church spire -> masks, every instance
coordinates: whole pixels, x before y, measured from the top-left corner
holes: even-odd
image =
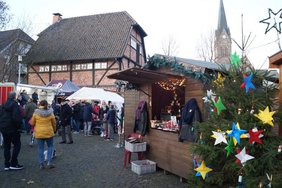
[[[231,52],[232,41],[231,40],[231,34],[228,26],[223,3],[223,0],[220,0],[220,4],[218,22],[218,26],[215,32],[215,42],[214,46],[215,54],[215,60],[217,63],[224,64],[228,64],[230,63],[230,59],[229,59]]]
[[[230,31],[228,27],[226,18],[225,11],[223,3],[223,0],[220,0],[220,5],[219,12],[218,23],[217,32],[216,30],[217,35],[220,35],[225,29],[225,31],[230,37]]]

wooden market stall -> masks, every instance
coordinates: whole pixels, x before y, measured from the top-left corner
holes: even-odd
[[[275,68],[279,69],[280,76],[279,77],[279,98],[280,106],[282,106],[282,88],[281,90],[282,86],[282,51],[280,51],[275,54],[269,57],[269,68]],[[279,135],[282,135],[282,124],[280,124],[279,127]]]
[[[151,70],[136,68],[132,68],[107,76],[110,78],[128,81],[131,84],[132,88],[128,90],[125,90],[124,96],[125,102],[125,120],[124,125],[125,136],[133,132],[135,121],[135,112],[138,105],[139,101],[146,101],[148,105],[149,119],[151,120],[158,119],[165,120],[167,117],[167,113],[172,113],[173,109],[175,112],[174,116],[179,117],[181,109],[188,100],[195,98],[203,114],[203,96],[205,91],[204,84],[200,81],[196,79],[188,77],[172,71],[170,68],[162,68],[153,71]],[[187,179],[189,173],[191,173],[193,168],[192,155],[190,150],[191,142],[187,141],[180,142],[178,139],[178,132],[161,129],[152,128],[152,123],[151,123],[149,132],[145,136],[145,140],[148,144],[145,158],[156,162],[159,168],[177,175],[182,179],[183,178]],[[177,104],[176,109],[168,108],[172,103]],[[176,89],[173,88],[169,89],[170,85],[175,85]],[[165,90],[164,87],[168,87]]]

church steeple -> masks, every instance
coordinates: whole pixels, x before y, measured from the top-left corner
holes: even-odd
[[[223,3],[223,0],[220,0],[219,14],[218,21],[218,26],[216,31],[215,32],[215,48],[214,46],[215,54],[215,59],[217,63],[226,64],[230,63],[229,59],[231,52],[231,34],[228,26]]]
[[[226,18],[225,11],[223,3],[223,0],[220,0],[220,6],[219,10],[218,25],[217,30],[218,34],[220,34],[224,31],[229,35],[230,35],[230,31],[228,27]]]

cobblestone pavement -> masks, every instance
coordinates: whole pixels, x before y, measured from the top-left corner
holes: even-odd
[[[85,188],[90,187],[100,188],[125,187],[142,188],[140,187],[153,188],[166,188],[164,187],[177,188],[188,187],[187,183],[180,182],[180,180],[177,176],[170,174],[165,175],[162,169],[157,169],[157,172],[150,174],[138,175],[131,171],[131,168],[129,164],[124,170],[123,165],[123,148],[115,148],[116,141],[104,141],[100,136],[96,135],[89,137],[85,137],[81,134],[73,134],[74,140],[74,144],[57,144],[61,139],[57,135],[55,138],[55,145],[57,152],[57,156],[53,161],[56,167],[57,168],[40,170],[37,160],[37,146],[30,147],[28,144],[30,136],[22,133],[22,148],[19,157],[19,161],[25,168],[19,171],[4,171],[3,149],[0,149],[0,187],[5,188],[16,188],[20,187],[41,188],[58,188],[71,187],[69,188],[81,187]],[[132,160],[136,160],[137,155],[133,154],[132,156]]]

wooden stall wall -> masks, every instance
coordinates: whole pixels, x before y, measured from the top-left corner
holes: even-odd
[[[151,97],[151,85],[150,85],[147,84],[140,87],[139,90],[130,90],[126,91],[124,95],[125,103],[125,112],[124,125],[125,123],[124,129],[124,133],[125,137],[129,134],[133,132],[135,121],[135,112],[138,105],[139,101],[143,100],[147,102],[148,103],[149,111],[149,118],[151,118],[151,110],[150,106],[151,102],[150,103]]]

